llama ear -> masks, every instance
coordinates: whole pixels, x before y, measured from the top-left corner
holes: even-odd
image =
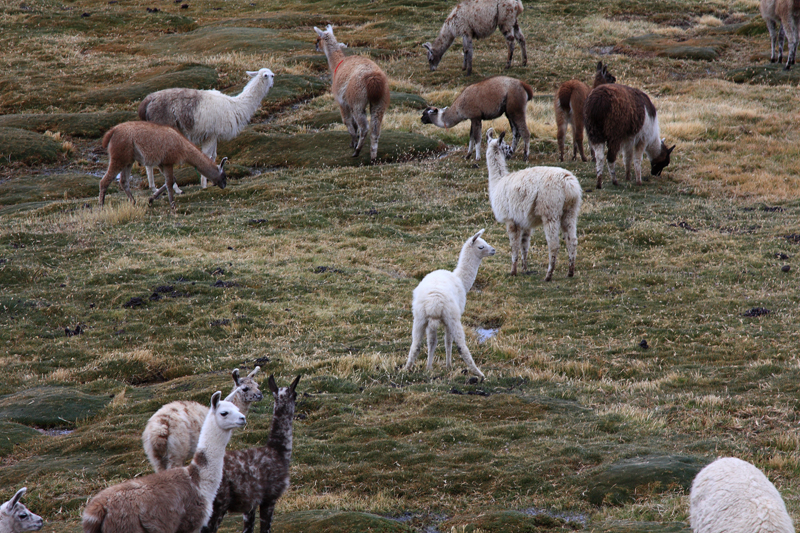
[[[295,379],[291,384],[289,388],[291,390],[290,391],[294,392],[297,385],[301,378],[301,375],[298,375]]]
[[[246,74],[252,78],[257,76],[258,75],[258,71],[246,71]]]
[[[217,391],[212,395],[211,402],[211,408],[212,410],[216,410],[220,401],[221,395],[221,391]]]
[[[603,61],[598,61],[596,68],[597,71],[602,71],[604,70],[604,66],[602,62]]]
[[[268,386],[270,390],[275,396],[279,393],[278,388],[274,379],[274,375],[270,375],[268,379]]]
[[[431,44],[428,42],[424,43],[421,46],[430,52],[432,52]]]
[[[319,36],[321,37],[322,36],[324,32],[315,26],[314,28],[313,28],[318,35]]]
[[[15,495],[11,499],[7,504],[6,509],[10,511],[14,508],[24,494],[25,494],[28,488],[24,487],[19,489]]]
[[[330,34],[332,35],[333,31],[333,26],[330,24],[328,24],[325,31]]]
[[[219,165],[219,169],[222,170],[225,164],[228,160],[228,157],[223,157]]]
[[[489,128],[486,133],[487,139],[487,143],[492,140],[494,139],[494,130],[493,128]]]
[[[485,231],[485,229],[482,229],[476,233],[471,239],[471,243],[473,244],[478,240],[476,239],[480,238]]]
[[[240,378],[239,369],[237,368],[232,371],[232,377],[237,388],[240,384]]]
[[[260,370],[261,369],[260,366],[256,366],[253,371],[250,372],[247,377],[249,378],[253,378]]]
[[[505,136],[506,132],[504,131],[502,132],[501,132],[499,137],[498,140],[498,141],[502,142]]]
[[[344,49],[348,47],[348,45],[344,43],[339,43],[339,45],[340,49]]]
[[[670,154],[671,154],[674,149],[675,149],[676,145],[672,145],[674,146],[670,148],[668,148],[667,153]]]

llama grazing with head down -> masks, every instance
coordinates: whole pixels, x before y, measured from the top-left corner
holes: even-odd
[[[508,174],[506,160],[512,149],[503,141],[504,131],[498,139],[493,138],[493,128],[487,132],[487,152],[486,157],[489,177],[488,186],[491,206],[497,221],[506,224],[512,252],[512,266],[511,275],[516,275],[520,258],[522,271],[526,271],[531,231],[534,226],[543,225],[549,252],[549,262],[545,281],[551,281],[559,247],[559,230],[563,233],[569,257],[569,277],[573,277],[577,250],[577,221],[582,199],[582,190],[576,177],[569,171],[556,167],[532,167]]]
[[[564,162],[565,138],[568,127],[572,127],[573,145],[573,161],[579,152],[582,161],[587,161],[584,151],[583,143],[584,135],[583,112],[585,100],[591,90],[589,86],[578,80],[569,80],[559,87],[554,100],[554,109],[557,128],[557,139],[560,161]],[[607,71],[607,66],[600,61],[597,65],[592,89],[601,85],[616,82],[616,78]]]
[[[131,174],[131,167],[135,161],[144,166],[158,167],[166,178],[166,184],[150,198],[151,204],[166,188],[171,206],[175,207],[172,186],[174,182],[173,166],[185,163],[189,163],[210,178],[218,186],[224,190],[227,181],[223,167],[228,158],[223,158],[219,166],[184,137],[176,130],[170,127],[147,122],[134,121],[119,124],[108,131],[103,137],[102,146],[109,152],[109,167],[100,182],[99,205],[103,206],[106,191],[116,175],[120,173],[120,184],[130,200],[135,204],[128,180]]]
[[[616,156],[621,149],[625,160],[626,181],[630,179],[631,163],[633,163],[637,184],[642,185],[641,170],[643,152],[647,155],[651,163],[651,175],[658,176],[670,162],[670,155],[676,146],[668,148],[660,137],[660,132],[656,109],[648,96],[639,89],[617,84],[606,84],[593,89],[584,103],[584,122],[591,148],[596,158],[596,188],[601,189],[604,163],[604,145],[607,147],[608,168],[614,185],[618,184],[615,171]]]
[[[423,336],[427,336],[428,353],[427,370],[432,370],[434,354],[437,344],[437,330],[440,324],[444,325],[445,333],[446,364],[448,371],[452,366],[452,345],[454,340],[462,358],[471,372],[484,379],[484,375],[476,366],[465,341],[465,335],[461,321],[466,302],[466,295],[474,283],[482,258],[495,255],[495,249],[484,241],[481,236],[486,230],[482,229],[465,242],[460,253],[457,266],[454,271],[436,270],[426,275],[413,292],[412,308],[413,316],[412,343],[404,370],[411,371],[421,347]]]
[[[345,46],[339,43],[334,36],[332,26],[328,25],[325,32],[314,26],[317,35],[316,50],[325,53],[332,78],[332,94],[339,105],[342,119],[350,134],[354,158],[359,155],[368,131],[370,135],[370,161],[376,161],[382,120],[390,102],[390,91],[388,78],[381,68],[370,59],[360,56],[345,56],[342,50]],[[370,109],[369,129],[366,114],[367,105]]]
[[[783,62],[783,47],[784,37],[788,38],[788,57],[784,69],[789,70],[794,63],[800,37],[800,3],[796,0],[760,0],[760,12],[767,26],[769,32],[771,45],[771,62]],[[778,53],[776,56],[776,48]]]
[[[186,459],[192,456],[196,450],[202,426],[208,413],[208,407],[197,402],[189,401],[175,401],[162,406],[149,420],[142,434],[142,443],[148,459],[156,472],[184,465]],[[239,368],[232,370],[234,389],[225,399],[235,405],[243,415],[247,415],[252,404],[262,400],[263,396],[254,378],[260,369],[257,365],[254,370],[244,378],[239,378]]]
[[[795,533],[794,526],[779,492],[764,474],[755,466],[738,458],[727,457],[716,460],[701,470],[693,481],[690,493],[690,519],[692,531],[696,533]]]
[[[43,526],[43,519],[39,516],[29,511],[26,506],[19,501],[26,492],[28,488],[24,487],[17,491],[11,499],[0,506],[0,533],[20,533],[28,531],[39,531]]]
[[[127,481],[105,489],[91,499],[83,512],[82,521],[84,533],[198,533],[210,516],[214,499],[222,477],[225,448],[230,439],[233,429],[243,427],[247,420],[232,403],[220,399],[222,393],[216,392],[211,399],[210,407],[202,428],[197,449],[189,466],[170,469]]]
[[[275,400],[269,437],[266,446],[242,450],[228,451],[225,455],[223,477],[213,505],[213,513],[202,533],[216,533],[225,515],[229,511],[243,513],[244,524],[243,533],[253,533],[255,526],[255,514],[258,506],[260,515],[260,533],[270,533],[273,513],[276,502],[288,488],[290,483],[289,472],[292,450],[292,430],[297,394],[295,389],[301,377],[297,376],[290,386],[278,389],[273,376],[269,375],[268,384]]]
[[[443,108],[429,107],[424,110],[421,121],[426,124],[433,124],[441,128],[450,128],[467,119],[471,120],[470,137],[466,158],[468,160],[474,148],[476,160],[480,160],[482,120],[494,119],[505,113],[513,133],[512,152],[516,147],[521,137],[524,145],[524,159],[528,161],[530,145],[530,135],[526,120],[526,107],[533,95],[533,88],[525,82],[506,76],[496,76],[468,86],[460,93],[451,106]]]
[[[274,83],[274,74],[269,68],[263,68],[258,71],[246,71],[247,75],[251,78],[240,94],[232,97],[215,90],[201,90],[181,88],[166,89],[149,94],[139,105],[138,114],[141,120],[173,127],[179,130],[192,142],[200,146],[204,154],[216,161],[218,140],[229,140],[237,136],[247,125]],[[156,192],[152,166],[145,165],[150,189]],[[207,186],[207,179],[212,177],[201,170],[201,185],[204,190]],[[182,193],[176,186],[174,192]]]
[[[464,50],[463,68],[469,76],[472,72],[473,47],[472,38],[481,39],[489,37],[498,27],[506,39],[508,48],[508,55],[506,69],[510,68],[514,50],[514,41],[519,41],[522,54],[522,66],[527,66],[527,55],[525,38],[519,28],[518,19],[523,11],[522,0],[463,0],[449,14],[433,43],[426,42],[422,46],[426,49],[430,70],[435,72],[443,55],[452,44],[456,37],[461,36]]]

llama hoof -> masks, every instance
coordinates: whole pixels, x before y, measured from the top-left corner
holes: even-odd
[[[545,278],[545,282],[550,282],[552,279],[552,273],[549,273]]]
[[[153,196],[152,198],[151,196],[148,200],[148,204],[151,205],[153,204],[154,200]]]
[[[568,274],[568,277],[573,277],[574,275],[574,267],[570,267]]]
[[[614,186],[618,186],[619,185],[617,180],[615,178],[613,181],[612,179],[612,183]]]

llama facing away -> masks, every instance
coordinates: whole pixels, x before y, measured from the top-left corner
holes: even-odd
[[[614,167],[617,154],[621,149],[625,160],[626,181],[630,179],[631,162],[633,163],[637,184],[642,185],[641,172],[642,156],[645,152],[651,163],[651,175],[658,176],[670,162],[670,155],[675,147],[667,148],[663,139],[659,139],[660,132],[656,109],[648,96],[639,89],[617,84],[606,84],[593,89],[584,103],[584,122],[591,148],[596,158],[597,189],[601,188],[604,163],[604,145],[607,146],[608,169],[614,185],[618,184]]]
[[[472,38],[481,39],[489,37],[498,27],[506,39],[508,48],[508,55],[506,69],[510,68],[514,50],[515,39],[520,44],[522,56],[522,66],[527,66],[527,55],[525,38],[519,28],[518,19],[523,11],[522,0],[463,0],[449,14],[433,43],[426,42],[422,46],[426,49],[430,70],[435,71],[443,55],[452,44],[456,37],[461,36],[464,50],[463,68],[468,76],[472,74],[473,45]]]
[[[510,77],[496,76],[468,86],[459,95],[450,107],[443,108],[429,107],[425,109],[421,118],[422,123],[435,125],[441,128],[450,128],[467,119],[471,120],[470,137],[466,158],[468,160],[474,148],[476,160],[480,160],[482,120],[494,119],[505,113],[513,132],[512,153],[516,148],[521,137],[524,144],[524,159],[528,161],[530,145],[530,135],[526,120],[526,107],[533,95],[533,88],[526,83]]]
[[[758,468],[748,462],[735,458],[728,457],[718,459],[701,470],[693,481],[690,494],[690,519],[692,531],[696,533],[796,533],[793,524],[778,490]]]
[[[784,37],[788,38],[788,57],[784,69],[788,71],[795,62],[796,51],[800,40],[800,3],[795,0],[760,0],[760,12],[767,26],[769,32],[771,45],[771,62],[783,62],[783,47]],[[776,57],[776,47],[778,52]]]
[[[301,376],[297,376],[290,386],[278,389],[273,376],[271,374],[267,382],[275,400],[269,437],[266,446],[242,450],[229,451],[225,455],[223,478],[214,502],[212,515],[202,533],[216,533],[226,513],[230,511],[243,513],[244,524],[243,533],[253,533],[255,526],[255,513],[258,506],[260,515],[260,533],[269,533],[275,504],[290,485],[289,470],[292,451],[292,429],[297,395],[295,390]]]
[[[579,80],[569,80],[559,87],[554,100],[554,109],[557,128],[557,138],[560,161],[564,162],[565,138],[568,127],[572,127],[573,145],[573,161],[579,152],[582,161],[587,161],[583,146],[584,133],[583,114],[584,102],[591,89],[585,84]],[[593,88],[609,83],[616,83],[616,78],[607,71],[607,66],[600,61],[597,65],[593,84]]]
[[[492,209],[498,222],[505,223],[511,246],[512,258],[511,275],[516,275],[520,257],[522,272],[526,271],[531,231],[534,226],[543,225],[549,252],[549,262],[545,281],[551,281],[559,247],[559,229],[563,233],[569,257],[569,277],[573,277],[577,250],[577,221],[582,199],[582,190],[576,177],[569,171],[556,167],[532,167],[508,174],[506,160],[512,149],[503,141],[504,131],[497,140],[493,138],[493,128],[487,132],[487,164],[489,177],[488,188]]]
[[[381,68],[370,59],[359,56],[345,56],[342,50],[345,46],[339,43],[334,36],[332,26],[328,25],[325,31],[313,27],[317,34],[316,49],[325,53],[332,78],[332,94],[339,105],[342,119],[351,137],[351,148],[355,148],[352,157],[358,157],[368,130],[370,134],[370,161],[376,161],[382,121],[390,101],[390,92],[388,78]],[[366,106],[370,106],[370,116],[369,129],[366,113]]]
[[[135,204],[128,180],[134,160],[143,166],[159,167],[166,178],[166,184],[150,198],[151,204],[166,188],[171,206],[175,207],[172,186],[174,182],[173,166],[187,162],[209,177],[216,185],[224,189],[227,181],[223,167],[228,158],[223,158],[219,166],[173,128],[152,123],[135,121],[120,124],[109,130],[103,137],[102,146],[109,152],[109,167],[100,182],[99,204],[103,207],[106,191],[116,175],[120,173],[120,184],[130,200]]]
[[[105,489],[91,499],[83,512],[82,521],[84,533],[198,533],[210,516],[213,502],[222,477],[225,448],[229,441],[233,429],[243,427],[247,420],[232,403],[220,400],[221,394],[218,390],[212,397],[209,411],[203,425],[197,449],[189,466],[171,469],[121,483]]]
[[[470,371],[482,378],[486,377],[476,366],[465,342],[465,335],[461,322],[461,317],[465,309],[466,295],[476,279],[478,269],[483,258],[495,254],[495,249],[484,241],[481,236],[486,230],[482,229],[465,242],[460,253],[457,266],[454,271],[436,270],[426,275],[413,292],[412,308],[413,316],[412,343],[404,370],[408,372],[412,369],[421,347],[423,335],[427,336],[428,351],[427,370],[432,370],[434,353],[437,345],[437,330],[440,324],[444,324],[445,332],[446,365],[448,370],[452,368],[452,345],[454,340],[461,356]]]
[[[232,97],[215,90],[200,90],[181,88],[166,89],[149,94],[139,105],[138,115],[141,120],[173,127],[180,131],[192,142],[200,146],[203,153],[216,162],[218,140],[229,140],[237,136],[247,125],[274,83],[274,74],[269,68],[263,68],[257,71],[245,71],[251,79],[240,94]],[[150,189],[156,192],[152,166],[145,165]],[[201,185],[203,189],[207,188],[207,180],[212,177],[198,168],[201,174]],[[175,192],[181,193],[180,189],[175,188]]]
[[[29,511],[26,506],[19,501],[26,492],[28,488],[24,487],[17,491],[11,499],[0,506],[0,533],[21,533],[27,531],[37,531],[43,528],[43,519],[39,516]]]
[[[162,406],[149,420],[142,434],[142,441],[145,452],[153,468],[157,472],[184,465],[187,458],[192,456],[196,450],[202,426],[208,413],[208,407],[194,401],[175,401]],[[252,404],[262,400],[263,396],[254,378],[260,369],[257,365],[254,370],[245,377],[240,379],[238,367],[232,371],[234,390],[224,399],[235,405],[243,415],[247,415]]]

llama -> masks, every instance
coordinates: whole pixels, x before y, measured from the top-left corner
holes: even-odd
[[[563,233],[569,257],[569,277],[573,277],[577,250],[577,221],[582,199],[582,190],[576,177],[569,171],[556,167],[532,167],[508,174],[506,160],[512,149],[503,141],[504,131],[497,139],[493,138],[494,129],[487,130],[487,149],[488,185],[491,207],[498,222],[505,223],[511,246],[512,260],[511,275],[516,275],[520,257],[522,271],[526,272],[531,230],[534,226],[543,225],[549,252],[549,262],[545,281],[551,281],[559,248],[559,229]]]
[[[225,448],[230,439],[233,429],[243,427],[247,421],[234,404],[220,399],[221,394],[218,390],[212,397],[209,411],[203,425],[198,446],[191,463],[187,466],[174,468],[127,481],[105,489],[91,499],[83,512],[82,521],[84,533],[198,533],[210,516],[213,502],[222,477]]]
[[[156,472],[184,465],[186,458],[191,457],[196,450],[201,429],[208,412],[208,407],[194,401],[175,401],[162,406],[149,420],[142,434],[142,443],[148,459]],[[233,370],[234,390],[224,399],[235,405],[243,415],[247,415],[252,404],[262,400],[263,396],[254,377],[261,368],[257,365],[254,370],[245,377],[240,379],[238,368]]]
[[[760,0],[760,11],[769,31],[771,46],[771,62],[782,62],[784,37],[788,38],[788,57],[784,69],[788,71],[795,62],[796,51],[800,40],[800,5],[794,0]],[[779,55],[776,58],[776,47]]]
[[[468,86],[459,95],[450,107],[443,108],[429,107],[424,110],[421,121],[426,124],[433,124],[441,128],[450,128],[467,119],[471,120],[470,137],[466,158],[469,159],[474,147],[476,160],[480,160],[481,134],[482,120],[494,119],[505,113],[513,133],[512,152],[516,149],[521,136],[524,144],[524,159],[528,161],[530,145],[530,135],[526,121],[526,106],[533,96],[533,88],[526,83],[510,77],[496,76]]]
[[[559,87],[554,100],[554,109],[557,128],[557,140],[560,157],[560,161],[564,162],[565,138],[568,127],[572,127],[573,145],[573,161],[579,152],[582,161],[587,161],[583,146],[584,131],[583,120],[583,110],[585,100],[591,90],[588,86],[579,80],[569,80]],[[609,83],[616,83],[616,78],[607,71],[607,66],[600,61],[597,65],[593,88]]]
[[[430,70],[435,71],[442,57],[458,36],[462,37],[464,56],[462,69],[468,76],[472,74],[473,45],[472,38],[481,39],[489,37],[498,27],[506,39],[508,48],[508,55],[506,69],[510,68],[513,56],[515,39],[520,44],[522,56],[522,66],[527,66],[527,55],[525,39],[519,27],[518,19],[523,11],[522,0],[463,0],[450,12],[433,44],[426,42],[422,46],[426,49]]]
[[[26,492],[28,488],[24,487],[17,491],[11,499],[0,506],[0,533],[21,533],[27,531],[37,531],[43,528],[43,519],[39,516],[29,511],[26,506],[19,501]]]
[[[166,177],[166,184],[150,198],[151,204],[166,188],[171,207],[175,208],[172,185],[174,181],[173,166],[184,163],[188,163],[209,176],[216,185],[224,189],[227,181],[223,167],[228,158],[224,158],[218,166],[176,130],[170,127],[152,123],[135,121],[119,124],[108,131],[103,137],[102,146],[109,152],[109,167],[100,182],[99,204],[103,207],[106,191],[116,175],[120,172],[120,184],[130,200],[135,204],[128,180],[134,160],[144,166],[157,166]]]
[[[260,533],[269,533],[275,504],[290,485],[289,470],[292,451],[292,429],[297,395],[295,389],[301,377],[297,376],[289,387],[278,389],[273,376],[269,375],[268,384],[275,400],[269,437],[266,446],[242,450],[228,451],[225,456],[223,477],[213,505],[213,513],[202,533],[216,533],[226,513],[230,511],[243,513],[244,524],[243,533],[253,533],[255,526],[255,513],[258,506],[260,514]]]
[[[484,375],[476,365],[465,342],[465,335],[461,322],[461,317],[465,309],[466,295],[476,279],[478,269],[483,258],[495,254],[495,249],[484,241],[481,236],[486,230],[482,229],[467,240],[462,247],[457,266],[454,271],[436,270],[426,275],[413,292],[412,308],[413,316],[412,343],[404,370],[408,372],[412,369],[421,347],[423,334],[427,336],[428,351],[427,370],[432,370],[434,353],[437,345],[437,329],[440,324],[444,324],[445,332],[446,365],[448,370],[452,368],[452,344],[454,340],[461,356],[469,370],[483,379]]]
[[[635,170],[637,184],[642,185],[641,175],[642,155],[646,153],[651,163],[651,175],[659,176],[664,168],[670,164],[670,155],[675,147],[667,148],[663,139],[659,138],[660,133],[657,115],[655,107],[647,95],[639,89],[617,84],[604,84],[592,90],[586,100],[584,106],[584,123],[589,139],[590,147],[596,158],[596,188],[601,190],[604,161],[603,147],[607,146],[608,169],[614,185],[618,185],[614,166],[618,152],[622,150],[625,159],[626,181],[630,179],[631,162]]]
[[[737,458],[727,457],[716,460],[701,470],[693,481],[690,494],[690,519],[692,531],[696,533],[795,533],[794,526],[779,492],[764,474],[756,466]]]
[[[269,68],[263,68],[257,71],[245,71],[251,79],[239,95],[232,97],[215,90],[200,90],[181,88],[166,89],[149,94],[139,105],[138,115],[141,120],[174,127],[180,131],[192,142],[199,145],[204,154],[216,161],[218,140],[229,140],[237,136],[247,125],[274,83],[274,74]],[[156,192],[152,166],[145,165],[150,189]],[[206,189],[209,176],[201,171],[201,188]],[[180,189],[174,189],[180,194]]]
[[[328,25],[325,31],[313,27],[317,34],[316,49],[325,53],[332,78],[332,93],[339,106],[343,121],[351,137],[350,147],[354,148],[353,157],[358,157],[368,130],[366,107],[370,106],[370,162],[376,161],[382,120],[390,101],[390,92],[388,78],[381,68],[370,59],[359,56],[345,56],[342,50],[345,46],[338,43],[334,35],[332,26]]]

